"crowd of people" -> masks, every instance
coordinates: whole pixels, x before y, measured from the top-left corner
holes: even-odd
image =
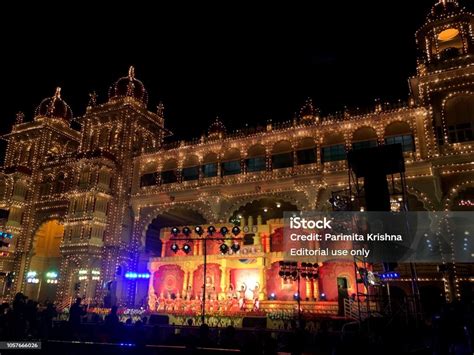
[[[64,346],[79,346],[88,342],[94,343],[96,347],[107,346],[102,344],[119,344],[126,343],[145,348],[145,344],[160,344],[164,346],[189,348],[202,347],[217,347],[225,349],[237,349],[244,353],[259,354],[273,354],[279,351],[287,351],[291,353],[300,353],[310,349],[318,354],[344,354],[365,349],[367,354],[376,353],[382,349],[388,354],[394,353],[401,354],[407,349],[417,349],[413,354],[472,354],[472,310],[469,306],[455,303],[448,304],[439,312],[420,324],[408,324],[400,319],[387,322],[383,319],[374,319],[351,327],[343,320],[321,320],[316,328],[305,327],[304,321],[299,324],[293,320],[287,330],[268,330],[258,327],[245,329],[228,326],[224,328],[217,328],[204,324],[196,326],[190,318],[186,326],[162,325],[156,324],[146,317],[141,318],[133,323],[131,318],[121,321],[115,305],[104,318],[96,314],[92,317],[79,297],[69,308],[68,319],[60,320],[54,305],[50,302],[39,304],[18,292],[11,304],[7,303],[0,304],[0,339],[13,340],[43,340],[46,344],[61,340]]]

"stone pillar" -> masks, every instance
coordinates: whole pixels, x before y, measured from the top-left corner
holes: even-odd
[[[316,279],[312,281],[313,289],[313,295],[314,299],[319,300],[320,295],[319,292],[319,279]]]
[[[266,290],[266,269],[263,264],[263,259],[261,259],[262,265],[260,274],[260,278],[259,282],[260,286],[259,299],[261,300],[265,300],[265,294],[264,290]]]
[[[221,268],[220,288],[220,298],[225,299],[225,294],[228,286],[227,277],[227,267],[223,265]]]
[[[184,273],[184,275],[182,289],[182,296],[186,294],[187,290],[187,288],[189,277],[189,270],[188,272],[185,268]]]
[[[190,270],[189,272],[188,281],[188,286],[191,286],[191,290],[192,294],[190,295],[187,296],[189,297],[194,296],[196,294],[194,288],[193,284],[194,274],[194,270]]]
[[[310,300],[314,298],[314,292],[312,282],[312,280],[305,279],[305,292],[306,298],[308,298]]]

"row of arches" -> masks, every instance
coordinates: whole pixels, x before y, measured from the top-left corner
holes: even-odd
[[[159,169],[155,163],[151,162],[143,167],[140,182],[140,186],[150,186],[159,183],[171,183],[181,181],[195,180],[202,178],[231,175],[251,172],[266,171],[275,169],[290,168],[296,165],[301,165],[346,160],[347,149],[360,149],[375,146],[381,144],[401,144],[404,152],[415,151],[415,146],[413,132],[408,123],[400,121],[396,121],[387,126],[382,138],[373,127],[364,126],[355,130],[350,138],[338,131],[326,134],[320,142],[313,137],[304,137],[293,143],[289,140],[281,140],[268,147],[260,143],[252,145],[244,153],[238,148],[230,148],[220,154],[213,152],[209,152],[200,159],[198,155],[192,154],[185,157],[181,162],[175,158],[168,158]]]

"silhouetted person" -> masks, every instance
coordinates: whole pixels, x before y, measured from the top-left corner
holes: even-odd
[[[11,322],[10,324],[13,325],[13,337],[16,339],[20,339],[24,338],[26,329],[26,297],[21,292],[16,294],[12,304],[13,308],[9,318]]]
[[[81,319],[86,313],[82,306],[81,305],[82,300],[79,296],[71,307],[70,310],[69,319],[69,323],[73,331],[77,331],[81,323]]]
[[[46,307],[41,313],[41,326],[42,336],[47,339],[49,335],[52,328],[52,323],[53,319],[57,316],[57,312],[53,303],[49,302],[50,303],[47,303]]]
[[[115,341],[118,337],[118,329],[120,322],[117,313],[117,306],[113,306],[111,309],[110,313],[105,317],[105,323],[104,321],[106,331],[108,332],[112,341]]]

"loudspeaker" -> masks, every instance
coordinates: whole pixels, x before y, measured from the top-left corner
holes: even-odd
[[[401,144],[392,144],[388,145],[385,145],[369,148],[348,151],[348,162],[350,167],[355,173],[358,178],[364,177],[371,175],[375,172],[385,175],[405,172],[404,158]]]
[[[267,320],[266,317],[244,317],[242,321],[242,327],[245,328],[261,328],[265,329],[267,324]]]
[[[390,199],[387,179],[386,175],[405,172],[404,158],[401,144],[394,144],[356,150],[351,150],[348,154],[348,162],[349,166],[355,173],[358,178],[364,177],[364,184],[366,207],[366,211],[390,211]]]
[[[169,318],[167,315],[153,314],[151,314],[148,323],[151,325],[169,325]]]

